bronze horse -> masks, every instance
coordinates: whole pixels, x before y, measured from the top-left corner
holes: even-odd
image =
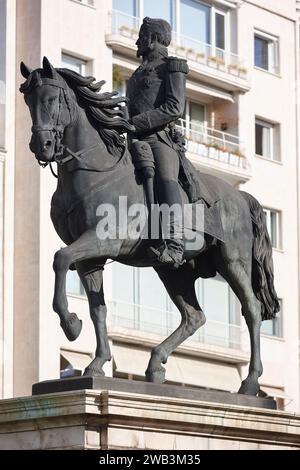
[[[84,77],[68,69],[55,69],[45,57],[42,68],[32,71],[22,63],[21,71],[26,80],[20,89],[30,110],[33,125],[30,148],[41,165],[58,161],[58,181],[51,205],[51,216],[56,232],[67,246],[59,250],[54,256],[55,286],[53,308],[60,318],[60,323],[68,339],[73,342],[80,334],[82,325],[76,314],[69,312],[66,291],[66,274],[70,268],[75,266],[86,292],[97,341],[95,357],[85,371],[84,375],[103,375],[102,365],[111,359],[106,326],[106,309],[103,290],[103,267],[108,258],[133,266],[153,266],[182,317],[180,325],[170,336],[152,350],[146,373],[147,380],[154,382],[164,382],[165,370],[162,366],[175,349],[205,323],[205,317],[197,301],[194,284],[198,277],[213,277],[218,272],[229,284],[239,299],[250,334],[251,354],[248,375],[241,385],[239,393],[255,395],[259,392],[258,379],[263,371],[260,354],[260,328],[262,319],[273,319],[280,308],[273,283],[272,249],[266,226],[263,210],[255,198],[232,187],[224,181],[209,175],[201,175],[201,184],[206,183],[219,200],[220,213],[224,234],[224,241],[215,243],[212,237],[205,237],[204,245],[197,251],[185,252],[187,262],[177,270],[156,263],[147,257],[146,240],[129,238],[100,240],[97,234],[97,208],[104,203],[113,204],[118,213],[118,199],[120,195],[127,196],[128,205],[135,203],[144,204],[145,198],[143,184],[137,180],[131,157],[122,134],[133,129],[125,118],[120,105],[126,99],[117,97],[115,93],[99,93],[103,82],[98,83],[91,77]],[[183,202],[188,203],[187,196],[182,192]]]

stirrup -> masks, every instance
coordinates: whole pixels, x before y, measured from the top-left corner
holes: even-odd
[[[167,265],[175,269],[177,269],[181,266],[186,263],[186,260],[178,257],[172,257],[169,250],[167,245],[165,243],[164,246],[163,250],[159,250],[159,249],[153,247],[149,247],[148,250],[149,255],[153,258],[154,258],[161,263],[165,265]]]

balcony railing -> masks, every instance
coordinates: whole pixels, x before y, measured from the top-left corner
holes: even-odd
[[[187,151],[200,156],[210,158],[234,166],[243,168],[247,168],[247,161],[243,152],[242,144],[238,136],[227,133],[198,124],[192,122],[188,122],[184,119],[180,119],[176,127],[183,133],[187,141]]]
[[[210,44],[205,43],[173,31],[172,34],[171,52],[177,55],[194,61],[241,78],[246,78],[247,74],[247,70],[239,57],[235,54],[229,51],[217,48]],[[123,36],[128,39],[136,41],[141,23],[141,18],[134,17],[119,11],[112,10],[112,34]]]
[[[112,326],[131,329],[135,329],[151,333],[155,333],[164,336],[168,336],[176,329],[180,322],[180,316],[178,312],[167,311],[121,301],[115,300],[109,302],[109,306],[111,314]],[[223,347],[237,349],[241,349],[241,327],[237,325],[208,320],[188,341],[201,343]]]

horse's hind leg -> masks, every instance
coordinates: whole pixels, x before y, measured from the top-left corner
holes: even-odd
[[[195,292],[194,284],[195,278],[184,267],[176,271],[166,268],[156,268],[157,273],[164,284],[171,298],[181,313],[182,319],[178,328],[167,338],[160,344],[152,350],[150,360],[146,372],[146,376],[148,381],[159,383],[163,383],[165,379],[165,370],[161,364],[165,364],[170,354],[185,340],[196,332],[198,328],[202,326],[205,322],[205,317],[198,303]]]
[[[106,323],[107,309],[105,304],[103,288],[103,269],[92,270],[93,266],[90,262],[81,262],[76,264],[76,268],[85,290],[89,303],[90,315],[94,325],[97,343],[95,357],[85,370],[83,375],[102,376],[105,375],[102,368],[106,361],[111,361],[111,354],[108,340]]]
[[[252,289],[250,260],[246,263],[238,260],[234,261],[220,263],[216,262],[218,271],[229,284],[241,302],[242,310],[249,332],[250,337],[251,353],[248,375],[241,385],[239,392],[240,394],[256,395],[259,391],[259,386],[258,379],[262,374],[263,370],[260,353],[260,337],[261,315],[261,306],[260,302],[256,297]]]

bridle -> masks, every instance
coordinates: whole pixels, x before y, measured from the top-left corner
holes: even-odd
[[[46,106],[45,109],[50,119],[50,123],[44,126],[33,125],[31,130],[33,134],[36,133],[48,131],[54,134],[55,143],[53,160],[46,162],[42,161],[36,156],[39,165],[43,168],[46,168],[49,164],[53,176],[58,177],[58,176],[54,171],[51,164],[55,162],[59,165],[63,165],[74,158],[78,158],[92,149],[98,147],[96,145],[74,152],[62,143],[64,131],[66,127],[62,124],[61,117],[63,100],[66,104],[69,112],[70,122],[72,121],[70,99],[67,87],[60,80],[53,78],[39,78],[37,86],[47,85],[54,86],[60,89],[59,98],[59,107],[56,122],[53,122],[53,119],[50,115]]]

